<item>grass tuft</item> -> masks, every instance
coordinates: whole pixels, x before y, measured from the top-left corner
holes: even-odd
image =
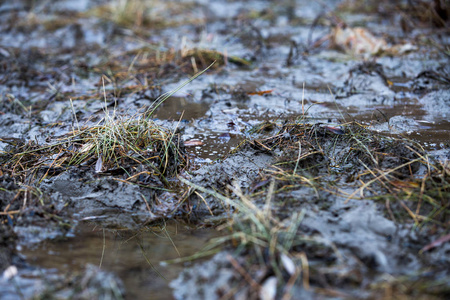
[[[429,222],[448,228],[450,213],[450,179],[447,163],[433,161],[419,144],[402,137],[389,137],[370,131],[363,125],[353,122],[335,126],[313,125],[295,121],[279,127],[275,125],[269,127],[279,129],[269,137],[246,141],[249,146],[270,154],[280,150],[282,154],[276,163],[262,175],[261,181],[266,181],[273,177],[277,182],[276,192],[299,189],[306,186],[313,189],[317,197],[325,193],[330,193],[342,198],[346,202],[352,199],[375,199],[385,204],[387,213],[392,220],[400,219],[407,223],[406,215],[418,226],[422,226]],[[260,134],[268,124],[255,126],[252,133]],[[391,210],[396,207],[396,214]]]
[[[253,258],[245,262],[249,266],[257,265],[268,274],[275,273],[279,286],[287,284],[291,285],[298,281],[302,282],[305,289],[309,288],[309,268],[306,254],[299,250],[305,243],[312,244],[323,244],[319,240],[299,233],[299,228],[305,214],[304,210],[293,214],[288,218],[281,220],[272,213],[272,207],[271,203],[274,191],[275,181],[271,183],[263,206],[259,206],[244,194],[237,184],[228,187],[237,198],[226,197],[214,191],[199,186],[180,177],[180,181],[201,192],[217,198],[236,210],[232,218],[221,228],[229,228],[231,233],[212,240],[201,252],[192,257],[177,259],[170,262],[180,262],[197,258],[215,253],[225,245],[234,246],[236,255],[244,255]],[[257,282],[258,288],[262,282]],[[258,289],[252,292],[258,293]]]

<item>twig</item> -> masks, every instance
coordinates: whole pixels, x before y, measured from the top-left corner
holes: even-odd
[[[244,269],[230,254],[227,254],[227,258],[235,269],[239,272],[242,277],[248,282],[255,291],[259,291],[261,287]]]

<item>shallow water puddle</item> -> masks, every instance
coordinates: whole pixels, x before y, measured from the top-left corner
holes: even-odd
[[[83,223],[78,226],[74,237],[67,240],[56,240],[44,242],[36,246],[21,249],[21,254],[25,256],[30,265],[42,268],[42,273],[54,274],[55,269],[62,273],[73,273],[81,271],[85,268],[86,264],[101,265],[101,269],[116,274],[123,282],[125,286],[127,299],[169,299],[171,295],[171,290],[168,285],[170,281],[176,278],[183,268],[183,264],[170,264],[162,267],[158,262],[179,258],[177,250],[182,257],[190,256],[198,252],[210,239],[219,235],[217,231],[210,229],[195,229],[172,222],[166,225],[165,230],[157,227],[153,229],[144,229],[138,232],[125,230],[104,230],[92,224]],[[158,275],[154,269],[147,262],[145,256],[149,260],[165,279]]]
[[[193,140],[201,141],[202,145],[193,147],[191,147],[188,151],[192,153],[196,158],[213,161],[219,158],[225,157],[229,152],[231,150],[237,146],[244,140],[244,137],[240,135],[224,133],[216,135],[212,134],[208,135],[195,135]]]
[[[417,131],[410,134],[411,138],[420,142],[422,142],[427,150],[433,150],[444,149],[448,147],[450,143],[450,121],[442,121],[434,123],[428,122],[420,122],[422,130]]]
[[[172,120],[176,121],[183,120],[189,121],[193,119],[197,119],[203,117],[210,107],[210,103],[203,102],[199,103],[193,102],[183,97],[169,97],[165,102],[161,104],[160,108],[157,110],[153,116],[158,119],[167,120]]]

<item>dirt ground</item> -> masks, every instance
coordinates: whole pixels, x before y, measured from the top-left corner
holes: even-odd
[[[448,299],[450,295],[450,122],[450,4],[440,0],[388,1],[290,1],[193,1],[94,0],[18,1],[0,3],[0,299],[9,299],[156,299]]]

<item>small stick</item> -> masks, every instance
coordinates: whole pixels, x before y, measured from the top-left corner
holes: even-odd
[[[244,269],[230,254],[227,254],[227,258],[233,266],[240,274],[251,286],[255,291],[259,291],[260,290],[260,286]]]

